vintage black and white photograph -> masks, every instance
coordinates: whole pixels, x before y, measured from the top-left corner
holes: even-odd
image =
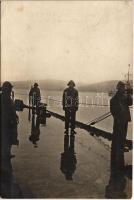
[[[1,144],[0,179],[0,197],[8,199],[21,198],[28,199],[30,198],[41,199],[130,199],[132,195],[132,148],[133,144],[132,139],[133,135],[132,131],[133,95],[133,13],[132,11],[133,5],[132,0],[89,0],[85,1],[79,0],[49,0],[1,0],[1,82],[0,88],[1,116],[1,136],[0,140]]]

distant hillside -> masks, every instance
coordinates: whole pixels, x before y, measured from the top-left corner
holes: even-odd
[[[113,90],[115,89],[118,82],[118,80],[111,80],[113,81],[97,82],[99,83],[90,84],[80,85],[79,88],[80,91],[84,91],[97,92],[110,92],[108,91]]]
[[[39,80],[35,81],[39,84],[40,89],[51,90],[63,90],[66,86],[66,82],[61,80]],[[31,87],[34,83],[34,81],[18,81],[16,82],[12,82],[12,84],[16,87],[14,88],[21,89],[26,89],[31,88]]]
[[[111,90],[114,90],[116,87],[118,80],[111,80],[113,81],[108,81],[102,82],[91,84],[85,84],[81,83],[77,84],[77,87],[79,91],[90,92],[107,92]],[[40,89],[51,90],[63,90],[66,86],[67,88],[67,83],[66,81],[58,80],[40,80],[38,81],[37,81],[39,85]],[[12,82],[12,84],[16,87],[14,88],[21,89],[27,89],[31,87],[31,84],[32,86],[34,82],[32,81],[20,81],[16,82]]]

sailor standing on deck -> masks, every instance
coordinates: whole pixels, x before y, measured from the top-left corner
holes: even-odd
[[[32,101],[32,106],[38,106],[38,105],[40,102],[41,98],[40,89],[38,88],[38,84],[36,83],[34,83],[34,87],[32,87],[29,93],[29,102],[31,103]]]
[[[16,113],[16,112],[15,108],[14,103],[11,96],[13,87],[11,83],[7,81],[5,81],[2,86],[1,103],[2,121],[1,119],[2,125],[2,145],[2,155],[10,157],[11,153],[11,148],[12,144],[17,145],[18,145],[17,135],[17,131],[18,117]]]
[[[112,114],[114,119],[113,132],[112,140],[111,153],[111,167],[114,169],[118,170],[122,170],[124,167],[124,151],[127,133],[128,123],[131,119],[129,107],[130,106],[132,105],[132,97],[130,93],[128,91],[126,94],[125,84],[121,81],[119,81],[116,88],[117,88],[117,91],[113,98],[111,99],[110,104],[110,108],[111,114]]]
[[[14,103],[11,97],[12,89],[13,86],[12,85],[10,82],[6,81],[7,82],[4,82],[1,89],[2,91],[0,95],[1,109],[0,107],[1,117],[1,136],[0,140],[1,144],[1,153],[0,157],[1,165],[0,171],[1,177],[1,185],[0,190],[1,188],[0,194],[1,192],[0,196],[4,197],[5,198],[11,198],[12,188],[11,189],[12,175],[12,171],[11,158],[13,157],[11,154],[11,146],[14,145],[18,145],[19,143],[18,139],[17,138],[17,131],[18,117],[16,114]]]
[[[75,129],[75,124],[76,112],[78,109],[79,102],[78,97],[78,91],[74,88],[75,86],[74,80],[73,82],[72,80],[66,85],[70,86],[64,90],[63,95],[62,103],[63,105],[63,109],[65,112],[65,130],[66,128],[65,134],[68,134],[69,128],[69,123],[71,126],[71,133],[73,134],[77,133],[73,130]]]

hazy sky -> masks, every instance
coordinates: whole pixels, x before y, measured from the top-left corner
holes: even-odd
[[[2,4],[2,66],[2,80],[22,80],[55,79],[66,80],[73,79],[81,82],[90,83],[114,79],[122,79],[127,71],[129,62],[132,66],[132,1],[51,1],[3,1]]]

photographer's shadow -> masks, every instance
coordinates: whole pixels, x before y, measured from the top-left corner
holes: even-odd
[[[61,153],[61,164],[60,168],[62,172],[65,176],[66,180],[73,180],[73,175],[76,169],[76,165],[77,161],[76,156],[74,149],[75,136],[73,135],[65,135],[64,138],[64,151],[65,152]]]
[[[37,142],[38,142],[40,138],[39,139],[40,133],[40,126],[39,117],[34,114],[32,115],[31,130],[31,136],[30,134],[29,139],[33,144],[36,149],[38,146]]]

